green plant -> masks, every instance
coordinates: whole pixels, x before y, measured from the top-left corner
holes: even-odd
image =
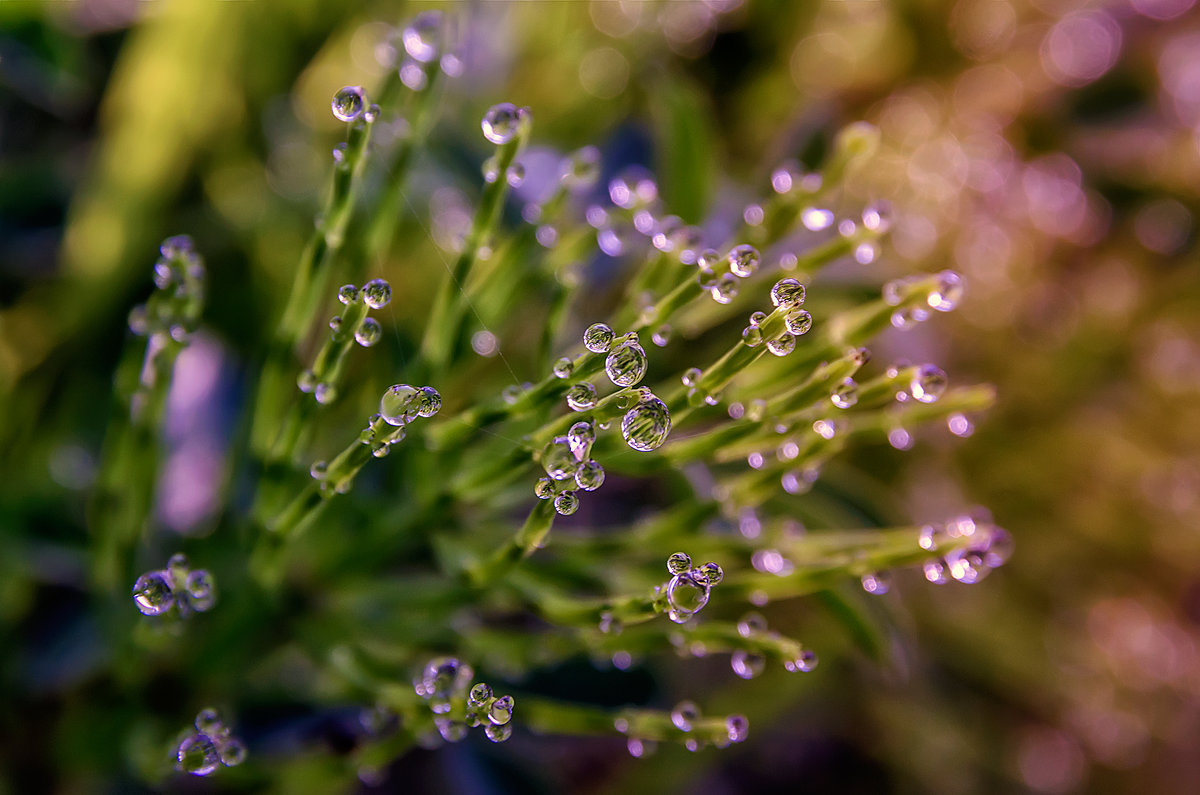
[[[964,285],[953,271],[888,282],[879,297],[818,280],[824,268],[846,257],[871,263],[889,226],[886,202],[860,206],[842,190],[846,174],[871,162],[876,132],[858,123],[839,133],[818,172],[789,163],[776,171],[766,200],[745,207],[740,225],[724,239],[668,213],[651,175],[634,170],[614,174],[602,206],[592,190],[602,171],[594,148],[568,154],[545,194],[506,218],[511,192],[528,178],[521,155],[535,136],[535,110],[496,103],[481,120],[490,151],[476,208],[428,308],[379,277],[341,287],[393,249],[393,230],[412,167],[424,156],[438,106],[449,28],[438,14],[424,14],[399,37],[408,59],[375,92],[347,86],[333,98],[333,113],[347,124],[345,141],[335,149],[332,183],[295,272],[290,292],[264,351],[223,511],[212,535],[187,544],[196,572],[178,558],[156,570],[166,540],[154,532],[153,509],[171,371],[202,318],[204,241],[168,238],[155,272],[156,292],[129,323],[135,333],[118,368],[118,391],[92,507],[92,578],[115,646],[113,666],[130,692],[144,689],[154,670],[169,670],[193,687],[185,713],[221,701],[235,724],[239,704],[276,688],[269,675],[296,664],[308,704],[357,703],[370,707],[365,732],[343,766],[368,776],[415,744],[458,739],[478,724],[494,742],[508,739],[514,725],[542,733],[625,735],[635,757],[659,742],[723,746],[747,739],[750,721],[740,713],[703,718],[697,706],[610,709],[533,694],[499,695],[472,675],[509,682],[580,656],[609,659],[620,669],[674,649],[728,655],[737,677],[813,670],[816,647],[773,630],[748,609],[819,592],[871,642],[868,623],[834,586],[849,580],[881,595],[893,568],[920,565],[930,582],[975,582],[1007,557],[1007,535],[980,516],[962,515],[940,524],[845,529],[854,512],[818,476],[847,447],[884,442],[903,449],[919,426],[943,422],[960,435],[993,398],[989,387],[949,387],[935,365],[871,365],[865,346],[886,327],[906,328],[957,306]],[[175,760],[190,774],[214,773],[225,730],[214,715],[182,738],[156,724],[131,741],[141,776],[160,781]],[[657,490],[639,511],[606,518],[607,492],[643,479]],[[426,319],[418,339],[389,338],[376,313],[401,303]],[[585,267],[597,247],[628,269],[619,279],[600,278]],[[376,145],[375,130],[406,115],[408,135]],[[559,516],[584,516],[568,533],[551,533]],[[363,189],[373,169],[388,173],[384,187]],[[254,493],[243,501],[232,494],[242,482]],[[240,775],[265,776],[271,761]]]

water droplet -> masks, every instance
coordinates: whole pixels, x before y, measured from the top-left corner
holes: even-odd
[[[785,662],[785,669],[792,672],[810,672],[815,669],[818,663],[818,658],[815,652],[805,649],[800,652],[798,657],[791,661]]]
[[[743,649],[738,649],[732,652],[730,664],[732,669],[737,676],[744,679],[751,679],[761,674],[766,664],[766,659],[762,654],[753,653]]]
[[[172,592],[171,581],[167,571],[158,570],[145,573],[136,581],[133,587],[133,598],[140,612],[145,615],[157,616],[167,612],[175,602],[174,596]]]
[[[220,755],[216,745],[211,738],[202,733],[190,735],[184,739],[178,747],[176,755],[178,769],[195,776],[207,776],[214,772],[220,765]]]
[[[446,53],[440,60],[440,66],[442,70],[447,76],[452,78],[459,77],[464,73],[464,64],[461,58],[456,55],[451,53]]]
[[[585,421],[573,423],[566,436],[571,451],[576,459],[581,462],[588,460],[592,446],[595,440],[595,431],[592,423]]]
[[[347,146],[346,142],[340,142],[332,148],[332,156],[335,166],[346,166],[346,159]]]
[[[947,568],[943,560],[939,559],[933,559],[923,563],[923,572],[927,581],[931,583],[940,585],[948,583]]]
[[[584,382],[573,386],[566,392],[566,400],[570,408],[575,411],[583,411],[591,408],[595,406],[597,398],[597,393],[595,387],[590,383]]]
[[[543,477],[538,480],[535,485],[535,495],[540,499],[546,500],[554,497],[554,481],[548,477]]]
[[[854,257],[857,262],[864,265],[874,262],[877,258],[879,254],[879,247],[874,243],[869,241],[860,243],[855,249],[854,253]]]
[[[538,243],[544,248],[553,248],[557,243],[559,235],[557,228],[548,224],[544,224],[538,226],[535,232],[535,237]]]
[[[806,333],[811,329],[813,321],[810,313],[804,310],[800,310],[788,314],[785,318],[785,323],[788,331],[794,335],[800,336]]]
[[[737,625],[738,634],[742,637],[747,639],[755,635],[767,631],[767,621],[760,613],[754,612],[749,612],[740,619]]]
[[[564,480],[573,476],[579,465],[579,459],[575,456],[567,436],[556,437],[543,448],[541,455],[541,463],[548,476],[555,480]]]
[[[574,367],[573,361],[568,357],[561,357],[554,363],[553,372],[556,377],[562,379],[568,378],[572,374]]]
[[[696,386],[702,377],[702,371],[698,368],[693,367],[686,370],[681,377],[681,381],[684,386],[691,387]]]
[[[903,330],[911,329],[928,318],[928,313],[920,308],[904,308],[893,313],[890,320],[892,326],[898,329]]]
[[[215,604],[216,596],[212,576],[205,570],[195,570],[188,573],[184,583],[184,589],[187,595],[189,606],[198,611],[202,612],[209,609]]]
[[[633,386],[642,380],[646,372],[647,366],[647,359],[644,349],[636,342],[629,341],[621,344],[609,352],[605,362],[605,370],[607,375],[612,383],[621,387]]]
[[[405,384],[396,384],[389,388],[384,394],[381,400],[379,414],[384,421],[393,426],[400,426],[412,421],[417,415],[417,399],[418,391],[415,387]]]
[[[450,711],[450,698],[466,689],[468,683],[474,674],[470,666],[453,657],[438,657],[427,663],[418,682],[420,688],[417,693],[430,701],[431,710],[439,715]]]
[[[217,737],[226,732],[218,713],[212,708],[201,709],[194,722],[195,728],[201,733],[213,738]]]
[[[949,312],[956,308],[962,299],[965,288],[964,280],[959,274],[951,270],[945,270],[938,273],[936,277],[936,286],[928,295],[927,302],[930,307],[940,312]]]
[[[382,328],[376,319],[369,317],[365,317],[355,333],[355,339],[359,345],[366,347],[370,347],[376,344],[382,338]]]
[[[522,119],[528,114],[527,110],[506,102],[492,106],[485,114],[481,123],[483,134],[488,141],[496,145],[502,145],[510,142],[515,138],[519,130]]]
[[[692,562],[690,556],[683,552],[676,552],[669,556],[667,563],[667,571],[673,575],[685,573],[691,569]]]
[[[525,166],[519,162],[515,162],[506,170],[506,179],[510,187],[517,188],[524,184],[526,173]]]
[[[659,347],[665,347],[670,341],[672,328],[665,324],[660,326],[652,333],[651,338],[653,344]]]
[[[560,168],[560,180],[565,187],[573,192],[583,191],[591,187],[598,180],[601,170],[601,157],[600,152],[595,146],[586,146],[574,152],[564,159]]]
[[[353,122],[361,116],[366,106],[366,94],[361,86],[345,86],[335,94],[331,103],[331,109],[334,116],[339,120],[345,122]]]
[[[245,759],[247,755],[247,751],[245,745],[239,740],[234,738],[229,740],[222,744],[219,750],[220,760],[223,765],[230,767],[240,765]]]
[[[910,383],[909,390],[913,398],[924,403],[933,403],[946,391],[948,380],[946,373],[935,365],[926,364],[919,367]]]
[[[611,347],[616,335],[610,327],[603,323],[596,323],[586,329],[583,338],[585,348],[594,353],[607,353]]]
[[[555,497],[554,502],[554,507],[557,513],[561,515],[570,515],[576,512],[579,506],[579,500],[574,491],[567,490],[562,492]]]
[[[831,396],[831,400],[836,407],[842,409],[847,409],[853,406],[857,403],[857,384],[852,378],[846,378],[838,386]]]
[[[333,402],[336,398],[338,394],[337,388],[333,385],[326,382],[322,382],[317,385],[313,392],[314,398],[318,404],[327,405]]]
[[[589,460],[581,464],[575,475],[575,479],[578,487],[586,491],[594,491],[600,487],[603,483],[605,478],[605,470],[597,461]]]
[[[363,111],[363,120],[369,123],[374,123],[379,117],[381,110],[379,105],[372,103]]]
[[[721,259],[719,252],[711,248],[700,251],[695,262],[702,271],[710,272],[720,263]]]
[[[706,582],[711,586],[718,585],[723,579],[723,569],[716,563],[710,561],[699,567],[695,572],[698,577]]]
[[[748,720],[744,715],[736,714],[727,717],[726,722],[726,727],[729,740],[734,743],[742,743],[748,738],[749,724]]]
[[[679,730],[683,732],[688,732],[692,730],[694,724],[700,717],[700,711],[698,706],[692,701],[681,701],[673,709],[671,713],[671,719],[674,726]]]
[[[373,279],[365,284],[362,289],[362,297],[367,306],[373,309],[380,309],[386,306],[391,300],[392,292],[390,285],[386,280],[380,279]]]
[[[488,684],[480,682],[474,685],[471,689],[468,698],[468,706],[477,708],[482,706],[491,700],[493,696],[492,688]]]
[[[305,394],[313,392],[317,384],[317,378],[315,373],[311,370],[305,369],[297,376],[297,387]]]
[[[679,233],[685,226],[684,222],[678,216],[668,215],[659,220],[652,230],[651,242],[655,249],[664,252],[669,252],[675,249],[676,240]]]
[[[670,609],[669,616],[675,623],[684,623],[708,603],[710,592],[710,587],[705,579],[701,577],[694,570],[674,575],[667,585],[666,596]]]
[[[490,724],[485,727],[485,736],[491,741],[497,743],[503,742],[509,739],[512,734],[512,728],[511,724],[499,725]]]
[[[801,222],[808,229],[812,231],[820,231],[829,228],[833,223],[834,219],[834,215],[829,209],[810,208],[803,209],[801,216]]]
[[[960,413],[954,413],[947,418],[947,426],[950,431],[957,436],[966,438],[974,432],[974,425],[966,416]]]
[[[876,595],[882,595],[889,592],[891,576],[885,572],[873,572],[865,574],[861,577],[861,583],[864,590],[868,593]]]
[[[624,415],[621,425],[621,432],[628,446],[635,450],[646,452],[654,450],[663,444],[669,434],[671,426],[671,419],[666,405],[656,397],[650,396],[637,404]]]
[[[891,204],[884,199],[865,208],[862,214],[862,222],[864,227],[874,232],[881,234],[886,232],[890,225],[892,214]]]
[[[713,300],[720,304],[727,304],[731,303],[738,293],[738,282],[736,277],[730,273],[726,273],[721,275],[709,289]]]
[[[653,740],[636,738],[630,737],[627,741],[627,749],[631,756],[635,758],[640,758],[653,754],[657,747],[657,743]]]
[[[485,182],[490,184],[495,182],[499,177],[499,162],[497,156],[493,156],[486,159],[481,166],[481,172]]]
[[[498,697],[492,704],[487,715],[489,721],[495,725],[502,725],[507,724],[511,720],[515,704],[513,697],[509,695]]]
[[[426,11],[417,15],[403,31],[402,39],[405,50],[412,58],[423,63],[431,62],[437,57],[440,49],[440,39],[443,22],[443,14],[439,11]]]
[[[757,269],[760,262],[760,254],[756,248],[748,244],[736,245],[729,253],[728,260],[730,270],[733,275],[744,278],[751,276]]]
[[[744,328],[742,332],[742,339],[745,344],[750,347],[756,347],[762,344],[763,340],[763,336],[761,328],[757,325],[751,324]]]
[[[342,303],[348,305],[359,299],[359,290],[352,284],[346,284],[339,288],[337,295],[338,300]]]
[[[767,348],[773,354],[780,357],[786,356],[792,352],[795,348],[796,343],[795,336],[790,333],[783,333],[779,337],[767,341]]]
[[[765,214],[761,205],[757,204],[751,204],[746,206],[743,212],[743,219],[746,224],[753,227],[761,225],[765,218]]]
[[[375,444],[372,448],[372,455],[377,458],[384,458],[390,453],[391,445],[390,441],[382,441]]]
[[[329,327],[335,334],[341,329],[343,322],[343,318],[339,315],[335,315],[329,322]]]

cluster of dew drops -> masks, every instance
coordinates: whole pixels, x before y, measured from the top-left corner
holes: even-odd
[[[516,702],[511,695],[497,695],[486,682],[470,683],[475,673],[470,665],[454,657],[447,656],[431,659],[414,681],[414,692],[427,702],[434,716],[434,723],[440,735],[448,742],[458,742],[465,738],[470,728],[483,727],[485,736],[490,740],[497,743],[506,741],[512,734],[511,722]],[[465,700],[466,707],[464,720],[457,720],[450,717],[455,700]]]
[[[708,604],[712,587],[717,585],[724,579],[724,573],[720,565],[710,561],[694,568],[690,556],[683,552],[676,552],[669,556],[666,565],[668,572],[672,575],[666,584],[655,589],[654,600],[656,607],[660,612],[665,611],[671,621],[681,624],[687,622]]]
[[[198,713],[194,723],[194,730],[181,741],[176,750],[176,769],[195,776],[208,776],[222,766],[232,767],[241,764],[246,756],[246,748],[240,740],[232,736],[229,729],[215,710],[208,708]]]
[[[166,567],[146,572],[136,580],[132,590],[133,599],[137,609],[145,616],[162,616],[174,610],[181,618],[193,612],[207,611],[215,604],[216,596],[213,579],[209,572],[202,569],[190,570],[186,556],[177,554],[170,558]]]
[[[578,508],[578,496],[568,484],[573,483],[579,490],[594,491],[604,483],[605,473],[602,465],[590,457],[597,429],[606,430],[609,423],[582,420],[572,425],[565,436],[555,437],[541,450],[541,462],[546,475],[535,484],[535,494],[541,499],[553,499],[556,512],[562,515],[573,514]],[[647,356],[634,332],[619,337],[607,324],[597,323],[584,330],[583,345],[591,354],[605,354],[604,372],[612,384],[623,389],[633,387],[642,381],[647,371]],[[642,388],[623,395],[618,406],[623,412],[620,428],[624,440],[630,448],[640,452],[650,452],[661,446],[669,434],[672,422],[666,404],[648,389]],[[565,395],[568,406],[574,412],[587,412],[597,406],[597,389],[591,382],[581,382],[570,387]],[[569,357],[563,357],[554,364],[554,376],[565,379],[572,375],[575,365]]]

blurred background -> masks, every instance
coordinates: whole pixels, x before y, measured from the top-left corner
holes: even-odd
[[[935,588],[908,572],[873,606],[888,634],[886,660],[869,659],[821,612],[804,610],[802,632],[822,653],[822,667],[799,684],[769,679],[712,688],[712,708],[751,714],[752,739],[725,751],[630,759],[621,740],[517,737],[503,747],[415,752],[364,791],[396,791],[401,781],[439,791],[718,792],[1194,792],[1200,766],[1200,276],[1195,219],[1200,207],[1200,17],[1191,0],[924,0],[450,3],[346,2],[144,2],[0,3],[0,737],[0,792],[141,792],[117,714],[158,706],[111,703],[103,629],[87,621],[85,499],[95,475],[128,308],[146,295],[157,242],[171,233],[191,233],[208,262],[211,284],[203,331],[180,364],[191,386],[168,413],[166,457],[157,520],[168,531],[201,538],[219,522],[224,472],[256,348],[266,337],[328,181],[329,151],[342,131],[327,110],[337,88],[380,81],[391,27],[434,5],[457,18],[462,73],[444,91],[430,155],[417,161],[396,238],[412,245],[366,267],[389,278],[396,296],[385,324],[400,346],[419,331],[441,267],[425,268],[475,190],[484,147],[476,121],[490,104],[508,100],[534,109],[532,160],[594,143],[605,156],[605,176],[630,163],[655,170],[667,208],[691,222],[720,226],[770,189],[770,172],[789,158],[818,163],[837,129],[860,118],[879,126],[882,144],[870,167],[849,176],[848,195],[894,203],[894,229],[877,262],[837,266],[829,280],[874,288],[895,276],[953,268],[965,274],[969,293],[957,313],[873,344],[876,357],[937,361],[956,383],[993,382],[1000,397],[969,439],[919,432],[911,450],[856,450],[850,461],[911,521],[939,520],[965,503],[986,505],[1017,542],[1011,562],[980,586]],[[316,761],[269,768],[273,791],[335,791]],[[295,719],[308,744],[336,757],[340,735],[311,716]],[[724,663],[698,659],[670,670],[706,683]],[[172,782],[200,789],[263,786],[264,778]],[[560,687],[610,686],[565,666]]]

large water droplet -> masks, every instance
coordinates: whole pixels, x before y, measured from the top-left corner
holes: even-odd
[[[386,280],[380,279],[373,279],[365,284],[362,289],[362,293],[363,299],[367,306],[373,309],[379,309],[384,307],[391,301],[392,291],[390,285]]]
[[[572,374],[574,366],[573,360],[568,357],[560,357],[555,363],[553,369],[553,374],[558,378],[563,379],[567,378]]]
[[[757,270],[760,260],[760,254],[756,248],[748,244],[742,244],[734,247],[729,253],[728,260],[731,272],[736,276],[744,278],[749,277]]]
[[[795,348],[796,343],[795,336],[791,333],[784,333],[773,339],[767,341],[767,348],[773,355],[781,357],[789,355]]]
[[[594,353],[607,353],[611,347],[616,335],[610,327],[603,323],[597,323],[588,327],[584,333],[583,340],[585,348]]]
[[[220,762],[226,766],[232,767],[241,764],[245,759],[247,755],[247,751],[245,745],[239,740],[234,738],[228,740],[219,747]]]
[[[195,776],[207,776],[214,772],[220,765],[220,756],[215,742],[207,735],[200,733],[190,735],[182,741],[176,752],[177,769]]]
[[[352,122],[361,116],[367,104],[366,95],[362,87],[358,86],[346,86],[339,90],[334,96],[331,103],[331,109],[334,116],[342,122]]]
[[[573,476],[580,462],[573,452],[570,442],[566,436],[555,438],[543,448],[541,456],[541,463],[548,476],[555,480],[564,480]]]
[[[497,743],[503,742],[509,739],[512,734],[512,728],[511,724],[499,725],[489,724],[484,731],[487,738],[491,741]]]
[[[338,300],[342,303],[348,305],[359,299],[359,290],[352,284],[346,284],[339,288],[337,295]]]
[[[355,333],[355,339],[358,344],[364,347],[370,347],[378,343],[382,336],[382,328],[378,321],[371,317],[365,317]]]
[[[519,131],[521,120],[529,112],[506,102],[492,106],[485,114],[481,123],[483,134],[488,141],[497,145],[503,145],[514,139]]]
[[[597,398],[597,393],[595,388],[592,384],[584,382],[573,386],[566,392],[566,400],[570,408],[575,411],[585,411],[595,406]]]
[[[791,334],[799,336],[805,334],[811,329],[813,321],[811,314],[807,311],[803,310],[799,310],[788,314],[785,318],[785,324]]]
[[[586,491],[593,491],[599,488],[603,484],[605,477],[605,471],[601,465],[595,460],[588,460],[581,464],[575,475],[575,479],[578,487]]]
[[[669,434],[671,426],[671,418],[666,405],[656,397],[651,396],[643,400],[626,412],[621,422],[621,432],[628,446],[635,450],[646,452],[655,450],[663,444]]]
[[[625,342],[610,351],[605,362],[605,371],[610,380],[616,385],[622,387],[632,386],[640,382],[646,373],[647,365],[647,359],[644,349],[636,342]]]
[[[683,552],[676,552],[669,556],[667,563],[667,569],[670,574],[675,575],[681,574],[690,570],[692,562],[690,556]]]
[[[499,726],[507,724],[511,721],[515,705],[515,701],[511,695],[505,695],[497,698],[493,701],[488,711],[487,718],[491,724]]]
[[[405,384],[396,384],[389,388],[384,394],[381,400],[379,413],[383,420],[392,426],[400,426],[411,422],[417,415],[417,399],[418,391],[415,387]]]
[[[798,307],[804,303],[806,295],[806,289],[798,280],[791,278],[785,278],[775,283],[771,290],[771,299],[774,306],[791,308]]]
[[[554,500],[554,507],[557,513],[561,515],[571,515],[577,511],[579,504],[578,496],[572,491],[568,490],[557,495]]]
[[[666,596],[670,609],[669,614],[674,623],[684,623],[707,604],[710,594],[710,587],[707,581],[698,576],[693,570],[675,575],[669,582],[666,591]]]
[[[154,616],[163,614],[171,608],[175,601],[168,572],[164,570],[150,571],[138,578],[133,587],[133,598],[140,612],[146,615]]]
[[[576,459],[581,462],[589,460],[592,446],[595,440],[595,431],[591,422],[582,421],[573,424],[567,434],[568,443]]]

